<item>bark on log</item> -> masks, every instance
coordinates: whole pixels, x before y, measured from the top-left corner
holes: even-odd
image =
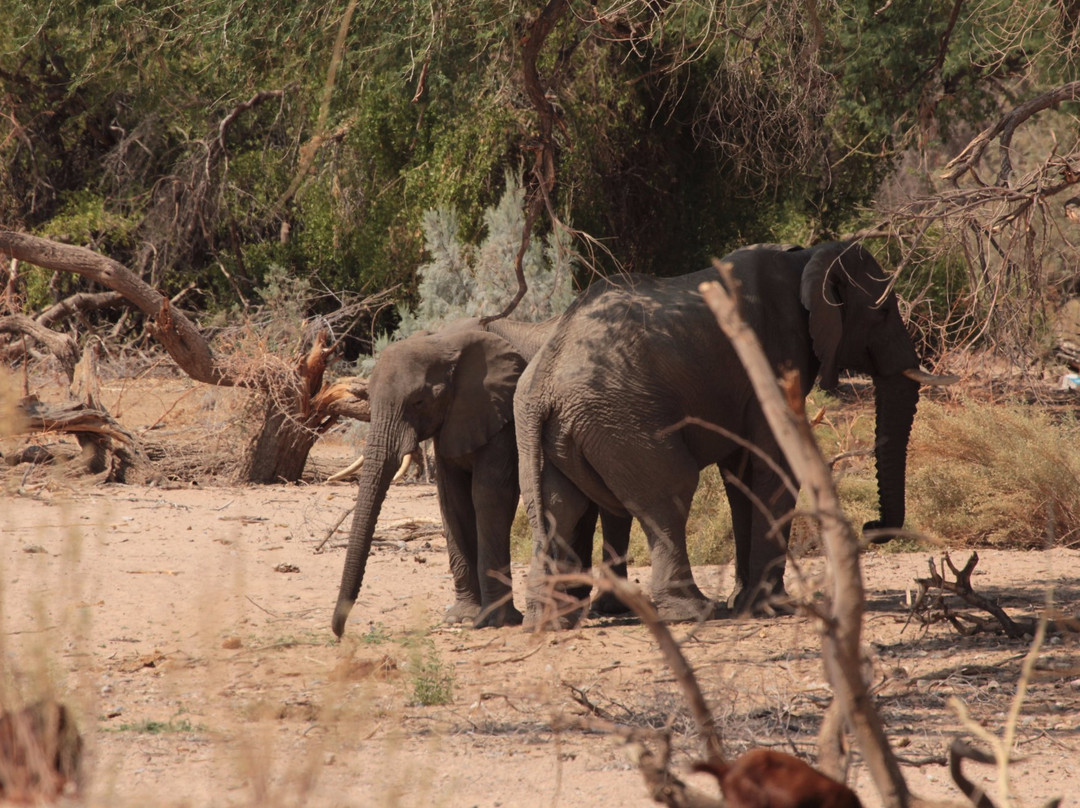
[[[251,362],[247,367],[233,371],[225,362],[219,362],[195,325],[165,297],[118,262],[82,247],[67,245],[21,233],[0,229],[0,253],[45,268],[78,274],[103,285],[125,298],[147,316],[149,332],[163,345],[180,368],[197,381],[216,385],[241,386],[265,391],[267,399],[264,421],[250,447],[240,474],[248,482],[292,482],[301,479],[309,451],[320,434],[333,425],[342,414],[369,420],[365,391],[347,396],[339,390],[331,395],[321,395],[327,363],[336,346],[330,346],[328,331],[320,330],[307,354],[291,369],[278,361]],[[52,341],[51,350],[61,356],[71,379],[77,354],[73,340],[70,346],[57,341],[63,337],[25,317],[16,322],[24,333],[33,328],[36,339]],[[71,306],[108,303],[108,296],[86,296]],[[330,407],[337,400],[338,410]]]
[[[365,422],[370,422],[371,415],[367,387],[367,379],[360,377],[346,377],[322,389],[312,400],[312,408],[340,417],[346,417]]]
[[[103,474],[105,482],[147,482],[157,476],[138,439],[104,411],[79,402],[58,406],[47,406],[32,396],[19,401],[16,410],[16,416],[22,429],[29,432],[64,432],[75,436],[83,450],[79,460],[90,474]]]

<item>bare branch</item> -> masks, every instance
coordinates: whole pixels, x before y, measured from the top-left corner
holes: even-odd
[[[0,230],[0,252],[44,268],[74,273],[91,279],[117,292],[134,305],[153,323],[152,331],[180,367],[194,379],[212,384],[229,385],[235,383],[218,365],[207,343],[193,323],[180,311],[169,306],[168,300],[120,263],[83,247],[63,244],[23,233]]]
[[[966,173],[973,171],[981,159],[986,149],[995,138],[1000,138],[1001,164],[996,183],[1001,186],[1008,184],[1012,168],[1009,154],[1012,138],[1018,126],[1041,111],[1055,107],[1063,101],[1080,99],[1080,81],[1074,81],[1054,89],[1022,104],[1015,108],[994,124],[986,129],[970,142],[960,154],[946,165],[946,169],[950,169],[943,177],[954,184]]]
[[[556,183],[554,130],[557,123],[565,131],[557,110],[547,96],[547,92],[540,79],[537,62],[544,43],[569,6],[568,0],[550,0],[522,40],[523,79],[526,92],[539,118],[539,131],[532,149],[536,154],[532,171],[535,185],[529,195],[526,217],[514,267],[519,289],[501,313],[482,319],[482,325],[507,316],[512,313],[526,293],[528,288],[524,273],[523,260],[531,239],[532,230]]]
[[[68,335],[57,332],[50,329],[26,315],[16,314],[0,317],[0,333],[25,334],[45,346],[60,362],[69,380],[73,378],[74,370],[79,358],[79,351],[74,339]]]

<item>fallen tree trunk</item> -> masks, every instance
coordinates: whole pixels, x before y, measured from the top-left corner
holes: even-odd
[[[265,393],[267,401],[262,425],[241,465],[241,480],[260,483],[299,481],[306,464],[308,453],[320,433],[330,427],[341,414],[331,409],[335,397],[319,397],[327,364],[336,347],[329,344],[329,333],[322,329],[315,337],[309,351],[298,362],[290,363],[268,354],[238,364],[233,357],[218,358],[193,322],[164,296],[118,262],[83,247],[63,244],[23,233],[0,229],[0,253],[44,268],[77,274],[111,289],[140,310],[147,319],[147,330],[159,341],[179,367],[193,379],[207,384],[245,387]],[[38,328],[43,342],[53,339],[50,348],[73,373],[73,340],[62,342],[64,337],[23,316],[17,323],[20,328]]]
[[[36,320],[21,314],[15,314],[0,317],[0,333],[19,334],[30,337],[43,345],[56,357],[69,380],[73,378],[75,367],[79,359],[79,351],[75,340],[68,335],[54,331]]]

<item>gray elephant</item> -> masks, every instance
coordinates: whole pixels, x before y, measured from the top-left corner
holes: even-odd
[[[472,620],[477,626],[519,624],[522,617],[511,598],[509,533],[518,502],[517,462],[512,407],[513,390],[526,363],[506,340],[473,327],[417,334],[388,346],[382,353],[368,381],[371,421],[339,595],[332,622],[333,632],[340,637],[362,581],[377,518],[392,479],[404,456],[417,448],[422,440],[433,438],[438,496],[444,522],[456,600],[446,615],[449,622]]]
[[[455,591],[455,601],[446,614],[447,622],[470,622],[479,627],[521,623],[521,613],[514,608],[510,580],[510,530],[519,500],[517,458],[512,405],[513,391],[524,365],[551,333],[555,321],[537,324],[500,320],[482,328],[476,319],[454,322],[437,333],[420,333],[385,348],[368,382],[370,424],[348,548],[332,628],[341,637],[349,613],[359,593],[378,515],[402,458],[417,448],[422,440],[433,438],[437,486]],[[624,556],[629,538],[629,521],[612,517],[604,519],[617,555]],[[596,513],[596,505],[589,504],[573,531],[577,543],[592,542]],[[619,612],[618,603],[600,601],[598,609]],[[619,568],[625,576],[625,559]]]
[[[594,286],[563,315],[563,321],[520,378],[515,403],[523,496],[534,534],[534,554],[529,583],[529,622],[542,620],[546,574],[577,566],[572,529],[590,500],[616,515],[638,517],[647,535],[652,559],[651,594],[661,616],[670,621],[698,618],[714,609],[695,584],[686,551],[686,521],[701,469],[716,463],[724,477],[735,539],[736,586],[728,605],[739,612],[767,610],[784,599],[783,579],[790,513],[797,498],[782,478],[791,475],[739,359],[697,290],[700,282],[720,279],[714,268],[667,280],[632,276]],[[923,371],[884,271],[859,244],[831,243],[808,249],[743,249],[726,256],[739,287],[742,314],[757,334],[774,368],[798,370],[805,395],[818,377],[824,389],[835,388],[841,368],[873,375],[877,412],[876,456],[881,516],[863,529],[898,529],[904,523],[906,450],[921,383],[935,380]]]

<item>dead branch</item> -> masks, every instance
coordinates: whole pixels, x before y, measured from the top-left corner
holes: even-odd
[[[988,744],[993,752],[993,757],[988,759],[977,755],[966,744],[954,745],[957,756],[969,751],[966,756],[974,760],[996,763],[997,768],[999,797],[1004,808],[1012,808],[1012,789],[1010,783],[1010,767],[1020,713],[1042,644],[1045,638],[1047,626],[1045,620],[1041,620],[1037,627],[1030,647],[1022,665],[1015,692],[1000,738],[992,733],[971,717],[965,703],[957,697],[950,697],[948,704],[968,731]],[[961,777],[958,763],[952,778],[967,796],[972,797],[960,782]],[[982,793],[976,808],[994,808],[994,804]],[[1056,806],[1060,800],[1051,800],[1046,806]],[[954,750],[950,748],[950,758]]]
[[[79,350],[75,341],[71,336],[54,331],[39,321],[22,314],[14,314],[0,317],[0,333],[25,335],[45,346],[47,350],[57,358],[69,380],[73,377],[74,370],[79,357]]]
[[[36,321],[41,325],[49,328],[66,319],[87,314],[100,309],[114,307],[123,303],[124,297],[118,292],[83,292],[72,295],[56,303],[43,311],[37,316]]]
[[[957,569],[947,552],[943,558],[940,574],[933,558],[928,559],[929,577],[915,579],[919,589],[908,619],[918,618],[925,626],[944,618],[963,636],[970,636],[983,631],[1003,631],[1011,640],[1035,636],[1040,625],[1045,622],[1048,631],[1055,633],[1080,632],[1080,620],[1075,616],[1057,613],[1049,609],[1040,617],[1014,619],[994,601],[974,591],[970,578],[980,558],[974,551],[963,568]],[[954,595],[969,605],[989,613],[993,620],[978,615],[953,611],[945,599],[945,593]],[[947,565],[955,580],[950,581],[943,576]]]
[[[803,489],[811,494],[814,511],[820,516],[823,546],[832,572],[831,601],[825,604],[826,616],[821,625],[822,654],[826,675],[850,725],[883,803],[889,808],[905,808],[911,797],[862,674],[861,638],[864,598],[857,539],[845,518],[827,465],[818,448],[805,417],[798,379],[785,378],[781,389],[752,329],[741,319],[733,296],[736,292],[729,264],[716,263],[727,288],[716,282],[701,285],[701,291],[721,327],[743,362],[771,428]]]
[[[217,136],[215,142],[217,146],[223,153],[226,149],[225,140],[227,132],[234,121],[244,112],[270,99],[281,98],[284,94],[284,90],[275,90],[267,91],[257,91],[252,97],[236,106],[219,122]]]
[[[532,229],[541,212],[549,202],[556,183],[554,130],[557,124],[565,133],[565,128],[555,107],[549,99],[540,77],[537,64],[542,47],[560,19],[570,6],[568,0],[549,0],[522,40],[522,68],[525,91],[538,115],[538,133],[531,147],[535,154],[532,172],[534,186],[530,192],[522,235],[514,266],[519,289],[501,313],[482,319],[482,325],[511,314],[528,290],[523,267],[523,260],[531,239]]]
[[[724,761],[722,742],[717,726],[698,683],[694,670],[682,653],[680,646],[660,619],[653,605],[638,587],[615,575],[606,567],[602,567],[598,576],[573,573],[551,577],[553,592],[555,583],[595,585],[601,591],[613,593],[638,616],[657,642],[667,665],[675,677],[689,706],[703,746],[703,755],[707,761]],[[628,753],[644,778],[652,799],[671,808],[710,808],[720,803],[689,790],[684,782],[670,772],[670,736],[664,735],[655,739],[661,741],[661,753],[658,757],[648,748],[640,735],[627,735]]]
[[[956,579],[950,582],[938,571],[933,558],[928,559],[929,578],[915,578],[920,591],[912,607],[913,615],[928,611],[932,591],[936,590],[941,593],[949,592],[957,596],[966,603],[987,612],[993,616],[995,623],[983,620],[975,616],[963,615],[952,613],[942,598],[938,598],[937,603],[945,618],[963,635],[968,636],[982,630],[987,630],[995,624],[1010,638],[1018,639],[1035,633],[1035,621],[1016,622],[995,602],[975,592],[971,583],[971,577],[979,560],[978,552],[973,552],[962,569],[957,569],[948,553],[943,556],[942,573],[947,565]],[[965,627],[962,620],[972,623],[974,628]]]
[[[317,410],[322,410],[342,417],[346,417],[365,422],[370,422],[370,404],[368,398],[367,379],[360,377],[345,377],[319,391],[312,399],[312,407]]]
[[[999,119],[970,141],[939,175],[943,186],[894,206],[879,224],[859,233],[859,237],[890,237],[903,243],[905,252],[897,271],[911,264],[931,265],[938,261],[955,262],[959,257],[967,266],[967,278],[955,280],[963,292],[946,315],[951,328],[945,330],[941,312],[926,313],[941,341],[967,343],[986,337],[996,350],[1022,365],[1027,359],[1040,322],[1046,319],[1055,281],[1066,282],[1052,273],[1063,243],[1072,244],[1051,201],[1080,182],[1080,139],[1065,141],[1052,140],[1040,162],[1037,155],[1031,155],[1031,167],[1017,172],[1015,137],[1021,126],[1036,127],[1039,115],[1058,108],[1061,102],[1080,98],[1080,81],[1062,85],[1005,111]],[[999,164],[984,171],[989,149],[997,144]]]
[[[993,763],[994,759],[960,739],[956,737],[950,745],[948,756],[950,775],[957,787],[968,799],[975,808],[997,808],[982,788],[971,782],[962,772],[962,760],[967,759],[982,763]]]
[[[1061,86],[1019,105],[973,139],[960,154],[946,165],[947,173],[942,177],[955,185],[963,174],[974,171],[991,142],[998,137],[1001,163],[996,182],[1000,187],[1008,184],[1012,171],[1012,166],[1009,151],[1014,134],[1020,125],[1038,113],[1050,108],[1056,108],[1061,102],[1080,99],[1080,81],[1074,81]],[[1074,184],[1080,180],[1080,176],[1076,176],[1067,184]],[[1075,170],[1080,172],[1080,165]]]
[[[152,324],[148,327],[182,369],[195,380],[218,385],[231,385],[238,382],[218,364],[208,344],[193,323],[180,311],[170,306],[168,300],[120,263],[84,247],[69,245],[21,233],[0,229],[0,253],[49,269],[74,273],[99,283],[118,293],[140,310]]]

